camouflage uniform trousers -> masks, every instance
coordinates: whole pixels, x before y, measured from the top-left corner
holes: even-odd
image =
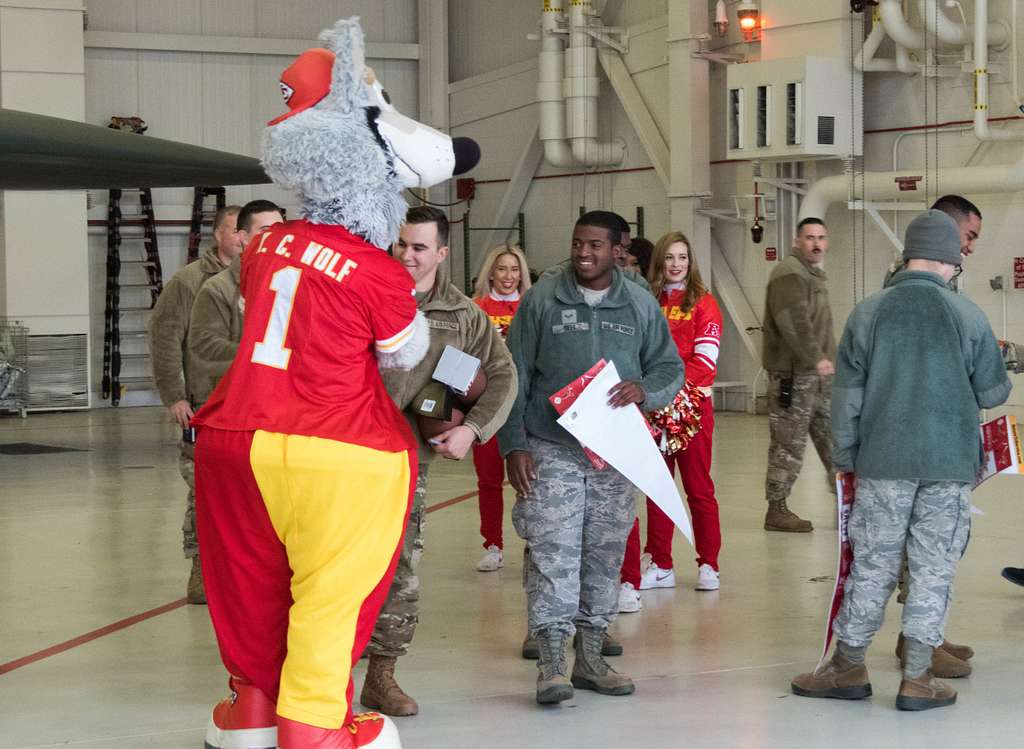
[[[511,514],[516,532],[528,543],[529,553],[524,571],[528,610],[528,628],[531,638],[547,632],[560,632],[571,635],[577,625],[604,632],[618,612],[619,577],[627,538],[635,513],[632,483],[610,467],[597,471],[579,447],[571,448],[530,436],[527,441],[537,475],[529,496],[518,498]]]
[[[425,517],[428,465],[419,463],[418,475],[411,512],[403,538],[400,556],[393,581],[386,600],[378,616],[366,653],[386,657],[399,657],[407,653],[419,620],[420,583],[417,572],[423,552],[423,532]]]
[[[182,526],[183,536],[183,551],[185,559],[191,559],[199,555],[199,549],[196,532],[195,493],[194,445],[183,441],[180,445],[179,462],[179,470],[188,488],[186,509]]]
[[[837,638],[854,647],[867,647],[882,624],[886,605],[896,585],[905,548],[908,562],[909,589],[902,615],[902,631],[905,636],[934,647],[941,646],[956,567],[966,547],[970,531],[970,485],[950,481],[875,480],[858,478],[855,501],[849,521],[849,534],[855,556],[834,630]]]
[[[826,485],[834,495],[836,490],[831,454],[831,433],[830,418],[832,378],[811,374],[792,374],[793,381],[791,406],[784,408],[779,403],[780,380],[792,376],[787,373],[768,372],[768,386],[770,441],[765,489],[767,502],[787,499],[802,467],[807,437],[809,435],[826,470]]]

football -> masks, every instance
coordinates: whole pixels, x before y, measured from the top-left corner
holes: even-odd
[[[458,407],[453,407],[451,411],[451,419],[445,420],[419,415],[416,416],[417,426],[419,433],[426,442],[432,438],[454,427],[462,424],[466,413]]]
[[[468,411],[476,402],[486,389],[487,381],[486,375],[482,367],[477,373],[470,385],[465,395],[456,393],[456,399],[458,404],[464,411]]]

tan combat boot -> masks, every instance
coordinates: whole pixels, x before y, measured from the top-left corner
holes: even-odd
[[[537,680],[536,699],[539,704],[555,704],[570,699],[574,696],[573,686],[566,676],[567,669],[565,649],[567,636],[563,632],[547,632],[540,635],[536,640],[539,650],[538,668],[539,672]]]
[[[601,653],[602,656],[621,656],[624,650],[621,642],[614,638],[607,630],[604,635]],[[579,634],[578,630],[573,640],[573,649],[577,647],[579,639]]]
[[[942,646],[934,649],[930,670],[933,676],[940,678],[962,678],[971,674],[973,668],[967,661],[956,656],[946,648],[945,641]],[[905,638],[901,632],[897,641],[896,654],[903,666],[905,664],[904,660]],[[951,646],[960,649],[960,652],[973,652],[968,646]]]
[[[919,711],[952,705],[956,702],[957,694],[953,688],[935,678],[929,671],[925,671],[921,676],[913,679],[904,677],[901,683],[896,702],[897,709],[907,711]]]
[[[192,567],[187,586],[187,592],[186,599],[189,604],[202,605],[207,604],[200,562],[200,557],[197,555],[192,558]]]
[[[577,629],[576,656],[571,679],[573,687],[592,690],[601,694],[618,696],[632,694],[636,687],[630,678],[612,669],[602,657],[602,650],[604,646],[604,633],[590,628],[582,628]]]
[[[540,658],[540,647],[537,639],[531,637],[527,634],[522,644],[521,655],[523,659],[536,660]]]
[[[375,655],[370,655],[367,671],[360,697],[361,704],[369,709],[378,711],[386,715],[399,717],[417,715],[419,706],[414,699],[405,693],[395,680],[394,673],[397,658]]]
[[[764,530],[784,532],[794,532],[801,533],[813,531],[813,526],[811,522],[801,518],[787,508],[786,499],[776,501],[770,501],[764,522]]]
[[[791,681],[792,692],[799,696],[817,698],[862,699],[872,695],[872,689],[866,667],[862,664],[855,664],[835,651],[831,659],[813,672],[799,675]]]
[[[948,640],[945,640],[939,648],[954,657],[962,661],[967,661],[974,657],[974,652],[972,648],[966,645],[960,645],[949,642]]]

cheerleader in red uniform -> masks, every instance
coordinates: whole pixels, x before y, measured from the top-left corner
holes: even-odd
[[[520,302],[521,296],[531,285],[527,263],[523,250],[512,246],[500,246],[491,250],[486,257],[476,281],[474,301],[485,312],[504,339]],[[504,465],[495,437],[485,443],[473,445],[473,458],[478,480],[478,497],[481,521],[480,529],[486,553],[477,564],[477,570],[483,572],[495,571],[503,566],[503,499]]]
[[[688,239],[681,232],[669,232],[655,245],[649,277],[653,293],[657,296],[686,369],[686,381],[703,391],[699,431],[683,450],[666,457],[671,472],[679,470],[692,517],[698,568],[697,590],[709,591],[719,589],[718,556],[721,544],[719,509],[710,472],[714,423],[711,387],[714,381],[721,337],[722,315],[714,298],[703,283]],[[634,611],[640,608],[638,590],[675,587],[675,579],[671,552],[674,524],[649,498],[647,504],[647,542],[642,560],[640,553],[639,522],[635,523],[628,540],[622,573],[621,609]]]

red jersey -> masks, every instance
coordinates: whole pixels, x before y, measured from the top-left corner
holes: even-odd
[[[723,319],[716,301],[710,293],[704,294],[689,311],[683,312],[681,305],[685,291],[681,290],[663,291],[659,301],[669,325],[670,332],[677,346],[680,357],[685,365],[687,381],[699,387],[710,387],[714,382],[720,348],[721,331]]]
[[[474,299],[477,305],[484,311],[503,338],[507,337],[509,327],[520,303],[520,299],[509,301],[498,300],[489,295],[481,299]]]
[[[386,253],[339,227],[298,220],[276,225],[252,240],[242,258],[240,290],[245,306],[242,337],[235,360],[192,423],[234,431],[260,430],[325,438],[390,452],[417,448],[409,426],[384,389],[374,350],[395,351],[412,338],[416,311],[415,284],[406,270]]]

